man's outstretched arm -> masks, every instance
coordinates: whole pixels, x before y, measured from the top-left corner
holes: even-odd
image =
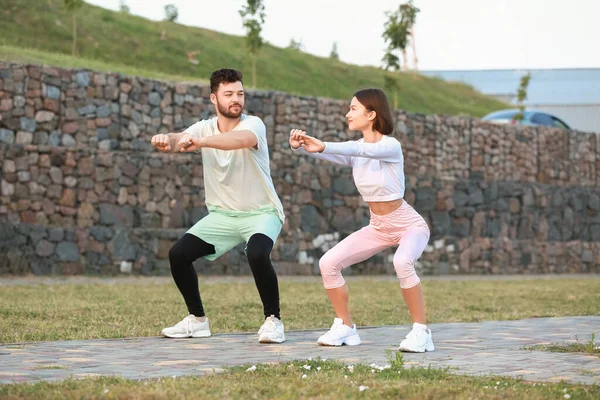
[[[191,135],[185,136],[182,141],[179,142],[179,151],[185,152],[194,151],[204,147],[225,150],[234,150],[248,148],[257,148],[258,142],[256,134],[249,130],[236,130],[211,136],[198,138]]]

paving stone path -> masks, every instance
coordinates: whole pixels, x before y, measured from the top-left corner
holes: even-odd
[[[26,382],[106,375],[114,375],[134,379],[197,375],[220,371],[227,366],[279,362],[318,357],[337,360],[351,364],[362,363],[383,365],[387,363],[386,349],[395,350],[410,326],[359,327],[363,344],[355,347],[321,347],[316,345],[316,338],[327,330],[286,331],[286,342],[282,344],[258,344],[256,333],[218,334],[202,339],[171,339],[156,337],[45,342],[0,345],[0,383]],[[479,375],[490,374],[523,378],[532,381],[558,382],[562,380],[575,383],[600,384],[600,357],[593,355],[522,350],[523,347],[538,344],[588,342],[594,332],[600,338],[600,316],[545,318],[511,321],[492,321],[477,323],[443,323],[431,325],[436,351],[423,354],[404,354],[408,366],[416,365],[452,368],[453,373]]]

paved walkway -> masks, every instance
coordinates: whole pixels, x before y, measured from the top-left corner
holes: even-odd
[[[326,330],[292,331],[286,333],[287,341],[279,345],[258,344],[256,334],[220,334],[204,339],[170,339],[155,337],[105,340],[65,341],[0,345],[0,383],[38,381],[104,375],[116,375],[132,379],[139,379],[203,374],[221,370],[225,366],[278,362],[320,357],[353,364],[360,363],[387,364],[386,349],[395,350],[401,339],[409,330],[409,326],[389,326],[385,327],[359,328],[363,344],[357,347],[320,347],[315,344],[316,338]],[[562,380],[587,384],[600,383],[600,357],[575,353],[556,353],[520,350],[524,346],[553,343],[572,343],[578,339],[587,343],[593,333],[600,337],[600,316],[547,318],[476,323],[452,323],[432,324],[436,352],[405,355],[406,364],[439,367],[451,367],[455,373],[474,375],[491,374],[524,378],[528,380],[554,382]]]

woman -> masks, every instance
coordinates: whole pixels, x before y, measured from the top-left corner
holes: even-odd
[[[323,256],[319,263],[325,289],[337,315],[330,330],[318,339],[318,344],[332,346],[357,345],[361,342],[355,326],[351,320],[348,305],[348,288],[340,272],[345,268],[365,260],[388,247],[399,246],[393,258],[393,264],[400,283],[402,294],[413,320],[413,329],[400,344],[399,350],[411,352],[434,351],[431,332],[426,325],[423,295],[420,280],[414,269],[414,263],[422,254],[429,240],[430,232],[425,220],[408,204],[403,200],[405,185],[402,148],[399,141],[390,136],[394,130],[394,123],[390,107],[384,92],[378,89],[366,89],[356,92],[351,102],[350,109],[346,115],[350,130],[358,130],[362,132],[363,139],[338,143],[322,141],[308,135],[304,131],[295,129],[290,132],[290,145],[293,150],[317,158],[352,167],[354,180],[358,190],[370,207],[370,224],[345,238]]]

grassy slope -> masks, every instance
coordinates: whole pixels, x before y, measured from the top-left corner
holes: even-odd
[[[79,58],[66,57],[71,55],[71,16],[62,9],[62,0],[3,0],[3,9],[0,13],[0,59],[72,67],[85,67],[174,80],[205,80],[214,69],[229,67],[245,70],[249,85],[250,65],[246,52],[244,38],[199,28],[164,22],[157,22],[100,8],[86,4],[78,13],[78,38]],[[257,62],[259,88],[275,90],[304,95],[349,99],[356,89],[370,86],[383,87],[383,72],[376,68],[354,66],[292,50],[265,45]],[[479,116],[506,106],[502,103],[482,95],[466,85],[450,83],[412,73],[400,73],[398,77],[401,89],[398,106],[409,111],[452,115],[461,114]],[[188,63],[186,54],[190,51],[198,51],[198,65]],[[167,30],[167,40],[161,40],[162,29]]]

